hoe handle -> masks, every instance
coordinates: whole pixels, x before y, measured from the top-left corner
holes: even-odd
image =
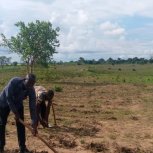
[[[59,153],[51,146],[50,145],[47,141],[46,141],[38,134],[35,136],[39,139],[49,147],[54,153]],[[27,125],[29,124],[23,123],[25,122],[21,119],[19,119],[20,124],[21,123],[28,129],[32,132],[32,130],[31,126]]]
[[[56,120],[55,112],[54,107],[54,103],[52,103],[52,108],[54,120],[54,125],[56,126],[57,125]]]

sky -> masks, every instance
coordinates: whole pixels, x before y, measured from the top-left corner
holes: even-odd
[[[60,47],[56,49],[58,53],[53,55],[53,59],[57,61],[64,61],[77,60],[81,57],[88,59],[98,59],[102,58],[107,59],[111,57],[115,59],[119,57],[121,58],[140,57],[148,58],[153,57],[153,0],[0,0],[0,33],[4,34],[9,38],[17,34],[17,29],[14,24],[19,21],[22,21],[26,23],[31,22],[35,22],[35,20],[48,21],[52,23],[54,27],[60,27],[59,37]],[[19,56],[15,54],[10,53],[5,49],[1,47],[0,50],[0,56],[5,55],[3,56],[12,57],[12,60],[19,60]]]

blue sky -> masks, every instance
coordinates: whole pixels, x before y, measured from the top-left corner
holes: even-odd
[[[148,58],[153,56],[153,1],[149,0],[104,0],[36,0],[0,0],[0,33],[4,33],[8,38],[13,35],[16,35],[17,30],[14,24],[19,21],[23,21],[26,23],[37,20],[37,19],[46,21],[50,21],[55,27],[59,26],[61,30],[59,38],[61,46],[57,49],[58,53],[53,56],[54,60],[61,61],[59,60],[67,61],[72,60],[76,60],[80,57],[84,57],[86,59],[95,59],[104,58],[106,59],[110,57],[115,58],[122,57],[120,58],[136,57],[134,56]],[[5,55],[12,58],[14,60],[19,60],[17,55],[8,53],[7,51],[0,47],[0,56]]]

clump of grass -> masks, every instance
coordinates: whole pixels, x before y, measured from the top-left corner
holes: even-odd
[[[108,145],[107,144],[102,142],[103,143],[94,142],[92,142],[86,146],[86,148],[92,150],[94,152],[103,152],[108,151]]]
[[[82,128],[75,129],[74,133],[76,134],[74,135],[85,136],[93,136],[100,130],[98,128],[94,127],[87,128],[85,127],[80,127]]]
[[[4,86],[5,84],[5,82],[4,81],[0,81],[0,86]]]
[[[64,126],[70,126],[75,122],[72,120],[64,120],[63,123]]]
[[[116,140],[117,136],[116,134],[111,134],[109,135],[110,139],[115,140]]]
[[[137,70],[133,68],[132,71],[136,71]]]
[[[67,138],[63,137],[65,138],[61,137],[59,140],[59,143],[63,145],[64,147],[69,148],[73,148],[77,146],[75,139],[69,138],[71,137],[65,137]]]
[[[138,148],[134,148],[124,147],[120,147],[120,149],[119,147],[117,151],[123,153],[132,153],[143,152]]]
[[[116,82],[119,82],[120,78],[120,76],[118,74],[116,77]]]
[[[80,141],[81,144],[85,144],[85,142],[82,138]]]
[[[57,92],[62,92],[63,90],[64,89],[60,86],[55,85],[54,90]]]

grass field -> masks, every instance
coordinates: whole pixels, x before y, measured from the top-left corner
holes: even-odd
[[[38,67],[35,68],[35,73],[37,76],[37,85],[42,85],[48,88],[52,88],[57,91],[54,98],[56,115],[58,127],[54,127],[49,129],[44,129],[39,125],[39,133],[60,153],[90,153],[94,152],[115,153],[153,153],[153,65],[57,65],[55,66],[51,66],[47,69]],[[26,72],[26,68],[22,66],[16,67],[7,67],[0,70],[0,91],[12,76],[25,76]],[[16,136],[15,138],[16,132],[14,124],[13,115],[11,115],[8,122],[7,131],[7,142],[6,149],[10,152],[15,152],[18,146]],[[42,152],[44,151],[49,152],[48,148],[41,142],[35,138],[34,139],[27,130],[27,144],[28,148],[36,152]],[[29,117],[28,104],[25,100],[25,117],[27,122],[30,122]],[[53,117],[51,112],[50,121],[53,125]]]
[[[49,68],[45,68],[35,67],[34,71],[37,76],[38,82],[37,80],[38,83],[53,82],[61,82],[86,83],[100,83],[104,84],[125,83],[148,84],[152,84],[153,82],[153,65],[151,64],[140,65],[136,64],[135,65],[131,64],[117,65],[107,65],[103,64],[105,65],[63,65],[49,66]],[[10,78],[17,75],[22,76],[26,75],[26,67],[22,66],[18,66],[14,67],[12,66],[8,66],[3,69],[0,69],[0,82],[2,85]]]

